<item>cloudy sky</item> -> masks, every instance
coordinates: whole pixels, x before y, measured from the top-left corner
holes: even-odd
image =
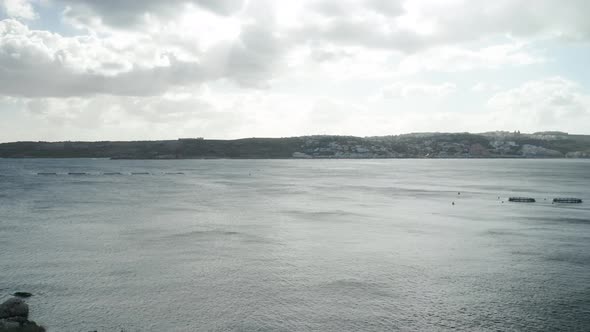
[[[259,136],[275,137],[315,134],[333,134],[367,136],[429,131],[478,132],[493,130],[527,131],[556,130],[590,135],[590,0],[306,0],[0,0],[0,141],[33,140],[100,140],[173,139],[182,137],[233,138]]]

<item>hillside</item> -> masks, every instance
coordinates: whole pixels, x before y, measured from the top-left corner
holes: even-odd
[[[391,136],[367,137],[341,136],[309,136],[282,138],[252,138],[231,140],[187,139],[152,141],[55,142],[17,142],[0,144],[0,158],[103,158],[126,159],[180,159],[205,158],[392,158],[590,158],[590,135],[571,135],[560,132],[542,132],[531,134],[525,134],[505,132],[488,132],[479,134],[459,133],[420,133]]]

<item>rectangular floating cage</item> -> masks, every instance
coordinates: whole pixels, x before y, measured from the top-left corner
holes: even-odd
[[[509,202],[515,202],[532,203],[537,201],[533,198],[527,197],[510,197],[509,200]]]
[[[582,199],[576,198],[571,198],[567,197],[565,198],[554,198],[553,201],[555,203],[581,203],[583,202]]]

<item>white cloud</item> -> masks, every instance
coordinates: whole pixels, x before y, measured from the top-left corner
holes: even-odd
[[[387,49],[409,54],[441,46],[458,46],[474,42],[488,41],[508,36],[519,39],[556,38],[563,38],[590,41],[590,24],[583,13],[590,11],[590,6],[586,0],[572,0],[565,3],[553,0],[540,0],[532,4],[526,0],[501,0],[483,3],[464,0],[442,1],[425,0],[377,2],[392,6],[392,10],[385,11],[376,6],[377,1],[348,1],[326,0],[321,2],[307,1],[309,5],[291,9],[296,12],[291,15],[298,24],[292,24],[294,34],[302,41],[312,41],[319,44],[334,43],[350,46]]]
[[[457,88],[455,84],[448,82],[438,84],[426,83],[396,82],[382,88],[377,95],[377,99],[405,98],[414,97],[433,97],[438,98],[447,96],[455,92]]]
[[[134,1],[60,0],[54,0],[68,6],[67,17],[85,24],[93,22],[114,27],[134,29],[139,25],[155,20],[174,21],[181,12],[197,8],[203,9],[220,16],[236,16],[248,11],[248,7],[257,7],[277,17],[283,29],[295,34],[299,40],[326,41],[413,52],[417,50],[436,46],[482,40],[509,35],[520,38],[541,37],[560,37],[589,40],[590,36],[590,27],[585,14],[590,8],[586,0],[570,0],[565,3],[553,0],[540,0],[532,4],[527,0],[498,0],[493,2],[477,3],[467,0],[440,1],[423,0],[302,0],[295,3],[282,3],[265,0],[176,0],[166,1],[156,0]]]
[[[487,105],[491,112],[489,118],[491,122],[502,128],[515,128],[524,131],[551,130],[559,129],[561,130],[580,133],[587,132],[590,121],[590,96],[575,82],[559,77],[545,79],[528,82],[517,88],[498,93],[488,100]]]
[[[478,82],[472,86],[471,91],[480,93],[489,92],[494,92],[502,89],[500,86],[496,84],[492,84],[484,82]]]
[[[408,74],[413,74],[425,71],[439,71],[444,72],[467,71],[482,68],[491,69],[508,66],[528,65],[545,61],[542,56],[531,54],[524,45],[511,43],[490,46],[477,49],[469,49],[462,47],[454,47],[450,46],[434,48],[423,52],[409,55],[400,61],[399,66],[399,71]]]
[[[281,57],[281,41],[258,23],[244,25],[235,40],[222,40],[201,53],[194,55],[198,58],[185,60],[177,56],[174,49],[162,49],[153,40],[136,38],[126,40],[115,37],[100,38],[95,36],[67,37],[46,31],[31,30],[16,20],[0,20],[0,77],[0,94],[47,97],[51,96],[60,97],[79,96],[97,94],[128,95],[140,96],[161,94],[174,87],[196,85],[211,80],[228,79],[244,86],[260,86],[274,74],[273,67]],[[139,47],[132,46],[139,42],[149,42]]]
[[[214,107],[203,94],[187,94],[181,95],[168,94],[157,97],[141,97],[101,95],[88,97],[46,98],[5,98],[2,104],[4,108],[18,107],[24,109],[26,116],[18,132],[10,133],[9,129],[3,135],[11,135],[11,140],[24,139],[43,139],[36,135],[44,128],[51,128],[50,132],[44,132],[46,139],[59,140],[71,139],[70,135],[74,135],[80,139],[100,140],[107,132],[110,138],[128,140],[138,136],[147,139],[155,139],[199,136],[218,137],[229,137],[245,123],[244,118],[245,114],[221,107]]]
[[[263,91],[249,92],[240,91],[224,92],[218,87],[214,89],[202,88],[197,90],[179,88],[159,96],[143,97],[102,95],[83,97],[51,98],[22,98],[8,97],[0,98],[2,109],[23,108],[26,112],[17,132],[3,122],[0,140],[46,139],[57,140],[76,139],[97,140],[106,138],[123,140],[138,139],[173,139],[179,137],[233,138],[259,136],[286,136],[311,134],[380,135],[422,131],[468,131],[511,130],[532,131],[557,129],[576,133],[585,132],[590,119],[590,97],[575,83],[562,78],[551,78],[543,80],[528,82],[517,88],[498,93],[488,101],[487,108],[465,112],[443,107],[439,109],[418,109],[411,106],[427,99],[435,105],[444,105],[440,99],[437,103],[432,96],[442,96],[456,88],[451,84],[397,84],[395,93],[406,98],[384,100],[387,108],[379,108],[373,104],[349,102],[340,98],[301,96]]]
[[[530,82],[516,89],[501,92],[496,81],[507,87],[531,77],[534,70],[563,73],[563,57],[572,43],[587,52],[590,40],[590,20],[585,19],[590,6],[586,0],[557,1],[499,0],[485,3],[465,0],[304,0],[300,1],[242,0],[157,0],[135,1],[62,0],[0,0],[0,7],[9,19],[0,21],[0,100],[4,121],[3,130],[30,124],[64,129],[55,132],[71,135],[125,139],[188,136],[234,137],[245,136],[279,136],[320,133],[372,135],[424,130],[475,130],[510,129],[537,130],[556,125],[583,132],[582,120],[587,119],[587,87],[562,78]],[[51,134],[31,126],[27,131],[14,132],[12,137],[25,132]],[[26,22],[48,12],[52,17]],[[466,92],[456,86],[467,86]]]
[[[10,17],[23,19],[30,20],[36,19],[38,16],[30,0],[0,0],[0,6],[7,16]]]
[[[174,20],[177,15],[182,12],[190,9],[196,7],[207,10],[218,15],[230,15],[238,11],[242,8],[244,0],[169,0],[165,1],[157,0],[127,1],[82,0],[54,0],[66,5],[65,16],[70,22],[74,22],[80,26],[86,26],[95,28],[101,25],[105,25],[123,28],[136,28],[154,19]]]

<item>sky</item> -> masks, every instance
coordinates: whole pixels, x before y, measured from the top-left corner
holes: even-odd
[[[0,0],[0,142],[18,141],[103,140],[148,140],[198,137],[228,139],[247,137],[281,137],[318,134],[368,136],[391,135],[414,132],[481,132],[499,130],[530,132],[553,130],[590,135],[590,1],[584,0],[298,0]]]

